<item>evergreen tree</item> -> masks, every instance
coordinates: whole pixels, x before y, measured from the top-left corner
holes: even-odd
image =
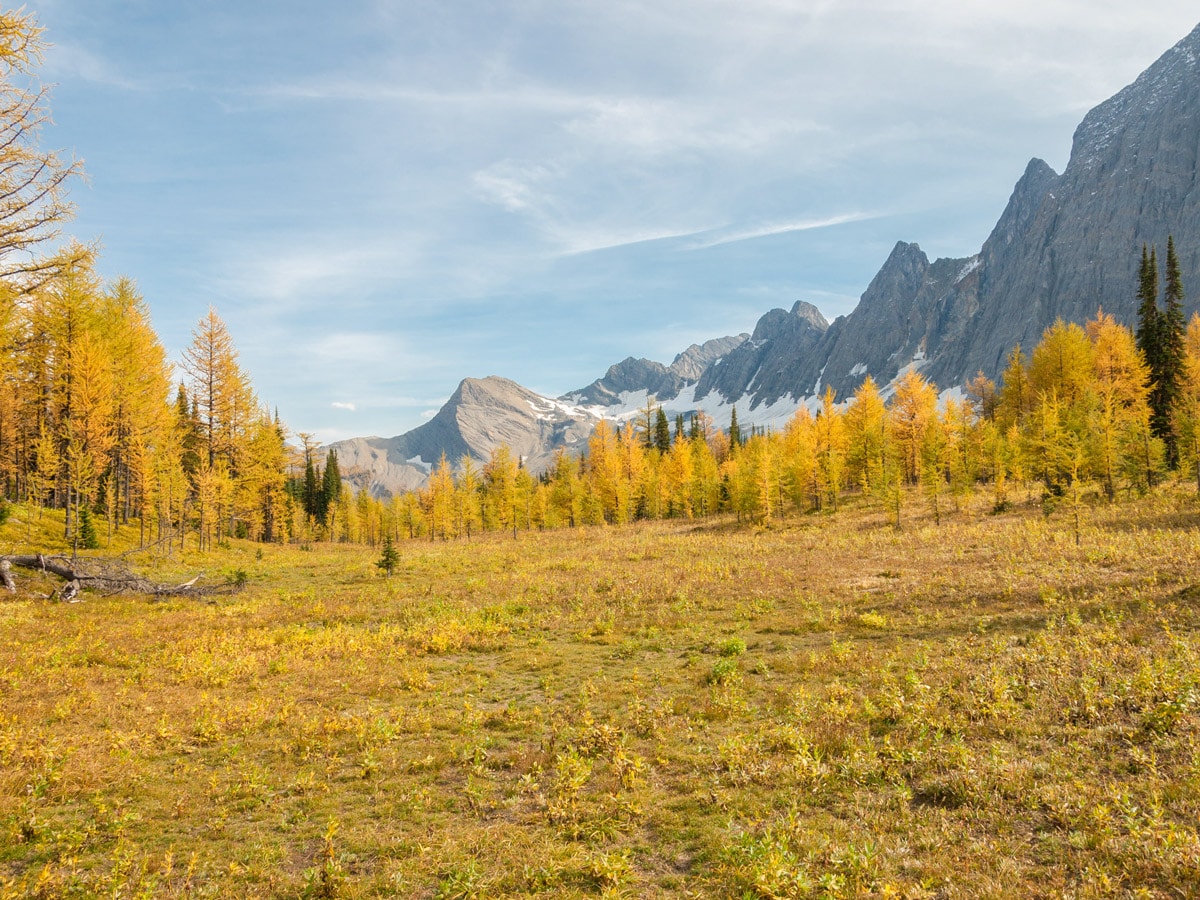
[[[1158,291],[1158,276],[1156,256],[1144,245],[1139,270],[1137,297],[1138,301],[1138,324],[1136,335],[1137,347],[1142,353],[1153,377],[1157,371],[1158,364],[1159,328],[1159,319],[1160,315],[1157,303]]]
[[[400,557],[398,552],[394,546],[390,532],[385,532],[383,539],[381,556],[375,565],[384,571],[385,575],[390,578],[399,562]]]
[[[1168,237],[1167,268],[1164,298],[1165,310],[1160,310],[1157,302],[1159,277],[1156,249],[1144,249],[1139,273],[1137,346],[1144,356],[1150,371],[1150,389],[1151,427],[1154,435],[1165,443],[1169,462],[1177,460],[1177,444],[1172,421],[1172,412],[1178,400],[1184,375],[1185,356],[1184,343],[1185,323],[1182,310],[1183,288],[1173,237]]]
[[[341,480],[336,452],[330,448],[326,460],[326,464],[322,475],[320,493],[320,512],[319,521],[323,524],[328,524],[333,529],[333,520],[337,502],[341,494]]]
[[[306,451],[305,457],[306,463],[301,500],[305,513],[316,521],[320,518],[319,514],[321,505],[320,491],[317,474],[312,460],[311,451]]]
[[[736,404],[731,409],[731,418],[729,430],[729,440],[731,452],[735,451],[738,446],[742,443],[741,436],[741,431],[738,423],[736,411]]]
[[[1186,355],[1185,346],[1186,324],[1183,311],[1184,291],[1173,237],[1169,235],[1168,239],[1164,296],[1164,309],[1160,318],[1159,350],[1161,369],[1157,393],[1162,412],[1157,410],[1160,428],[1155,431],[1165,442],[1169,465],[1176,465],[1178,458],[1177,438],[1173,412],[1179,401],[1185,376]]]
[[[99,549],[100,542],[91,511],[88,506],[82,506],[79,511],[79,525],[76,546],[81,549],[92,550]]]
[[[671,443],[670,426],[665,412],[661,406],[658,408],[655,425],[654,443],[660,454],[666,454],[670,449]]]

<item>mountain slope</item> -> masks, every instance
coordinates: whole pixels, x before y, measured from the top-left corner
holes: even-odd
[[[548,465],[557,446],[572,447],[587,439],[599,416],[537,394],[508,379],[492,376],[482,379],[464,379],[446,403],[428,423],[394,438],[353,438],[328,445],[338,454],[340,472],[357,489],[367,489],[377,496],[418,488],[444,453],[453,466],[467,453],[478,460],[486,460],[494,449],[504,444],[535,472]]]

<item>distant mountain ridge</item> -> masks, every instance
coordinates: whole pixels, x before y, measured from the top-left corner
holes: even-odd
[[[676,397],[687,385],[696,383],[712,365],[745,343],[751,335],[741,334],[709,340],[702,345],[693,344],[678,355],[669,367],[647,359],[630,357],[610,367],[605,376],[582,389],[565,395],[562,399],[592,405],[609,405],[619,402],[622,395],[633,392],[645,391],[657,397]]]
[[[601,416],[620,420],[634,415],[652,397],[672,414],[703,408],[723,424],[735,403],[741,423],[781,425],[800,405],[813,405],[827,386],[843,401],[870,375],[885,389],[903,372],[915,368],[945,391],[959,389],[979,371],[996,378],[1015,344],[1030,350],[1056,318],[1083,323],[1102,308],[1129,325],[1136,320],[1136,274],[1143,243],[1163,247],[1173,234],[1185,280],[1193,288],[1185,312],[1196,311],[1200,292],[1200,32],[1200,25],[1127,87],[1089,112],[1075,131],[1070,159],[1062,175],[1038,158],[1028,164],[997,223],[976,256],[930,261],[917,244],[899,241],[850,314],[828,323],[816,307],[803,301],[762,315],[752,334],[719,338],[688,348],[669,365],[629,357],[588,386],[555,399],[540,397],[505,379],[466,380],[432,421],[394,439],[355,439],[334,444],[345,472],[377,492],[407,489],[444,451],[452,460],[467,452],[482,460],[498,442],[506,443],[532,466],[549,460],[556,446],[578,446]]]
[[[357,489],[367,489],[377,496],[419,488],[443,455],[454,466],[466,455],[485,460],[495,448],[505,445],[534,471],[546,467],[558,446],[572,447],[586,441],[600,416],[535,393],[510,380],[496,376],[480,379],[465,379],[431,421],[394,438],[367,437],[344,440],[328,445],[337,452],[342,477]]]

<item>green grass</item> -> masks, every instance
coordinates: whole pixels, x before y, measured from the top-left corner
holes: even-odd
[[[992,517],[979,508],[893,532],[876,511],[805,517],[769,531],[718,521],[567,531],[458,543],[406,543],[392,578],[379,574],[377,549],[316,545],[311,551],[237,543],[213,557],[132,558],[161,580],[244,571],[246,591],[211,601],[97,597],[69,606],[28,595],[53,587],[18,569],[24,593],[0,605],[0,896],[87,897],[682,897],[1189,896],[1200,882],[1200,514],[1192,496],[1165,491],[1139,503],[1088,506],[1077,547],[1072,522],[1029,507]],[[0,552],[55,540],[54,519],[17,508],[0,531]]]

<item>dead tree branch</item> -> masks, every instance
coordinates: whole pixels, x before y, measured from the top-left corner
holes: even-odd
[[[10,569],[16,567],[49,573],[64,579],[64,585],[50,597],[70,601],[77,601],[80,590],[89,590],[103,594],[140,594],[157,597],[206,596],[237,593],[242,585],[236,582],[205,585],[197,585],[203,573],[181,584],[167,584],[151,581],[134,573],[121,561],[107,558],[50,556],[39,554],[0,556],[0,580],[8,591],[15,592],[16,588]]]

